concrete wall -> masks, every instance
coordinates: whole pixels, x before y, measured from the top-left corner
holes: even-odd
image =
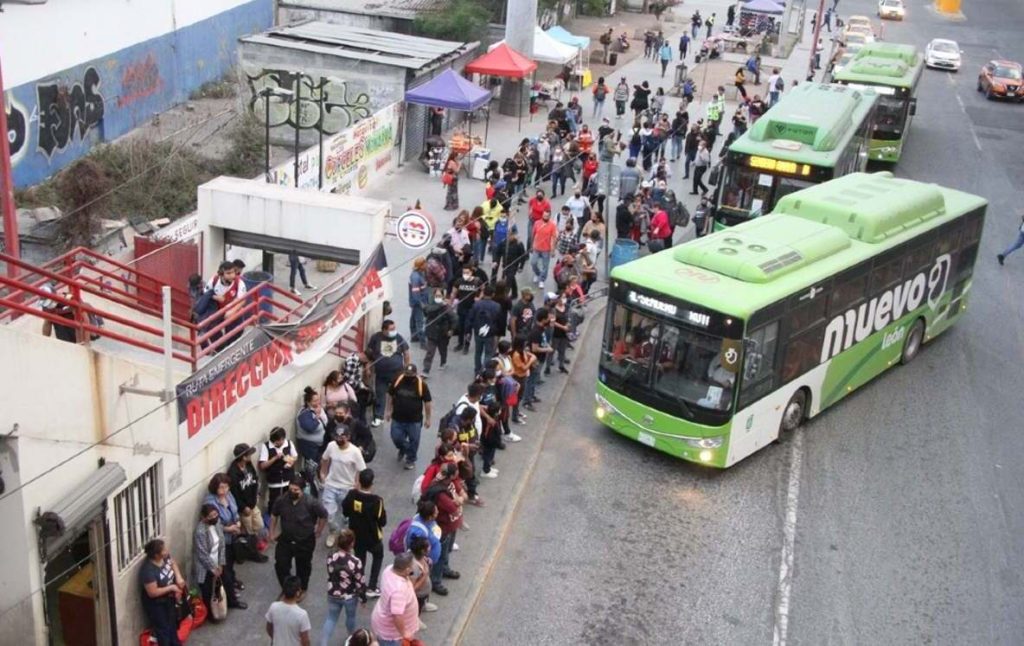
[[[157,399],[131,394],[119,395],[119,385],[132,381],[140,388],[160,389],[162,376],[159,365],[131,358],[134,352],[107,353],[0,326],[0,354],[9,365],[37,366],[41,369],[32,372],[7,370],[0,373],[0,386],[5,394],[5,404],[0,411],[0,428],[9,429],[18,424],[17,437],[0,443],[0,460],[9,493],[22,482],[46,474],[17,493],[0,499],[0,512],[5,520],[0,532],[0,634],[2,643],[47,643],[42,604],[42,570],[32,521],[38,509],[46,510],[68,495],[95,470],[100,457],[123,465],[129,484],[156,462],[162,461],[163,534],[187,576],[191,576],[191,534],[200,502],[211,475],[226,468],[234,445],[242,441],[255,445],[264,439],[271,428],[280,425],[292,432],[303,385],[319,385],[329,371],[338,367],[339,358],[329,354],[245,413],[195,457],[183,464],[178,457],[177,415],[174,405],[161,407]],[[123,570],[117,570],[117,543],[110,545],[120,644],[135,644],[144,625],[136,577],[141,555]],[[378,328],[381,318],[379,309],[366,316],[369,329]],[[45,472],[84,448],[88,450],[50,472]],[[114,534],[116,526],[111,503],[107,520]]]
[[[262,122],[266,117],[264,100],[257,95],[265,87],[279,87],[294,91],[296,74],[300,74],[301,117],[300,121],[300,148],[316,145],[318,136],[315,124],[322,122],[325,134],[334,134],[387,106],[403,99],[406,88],[406,69],[266,44],[242,41],[239,45],[239,63],[240,98],[245,108],[253,112]],[[291,147],[294,143],[295,111],[286,103],[272,98],[270,105],[271,140],[278,144]],[[318,86],[321,77],[331,80],[325,90],[325,100],[334,106],[322,121],[318,118],[318,95],[312,88]]]
[[[413,21],[385,16],[352,13],[322,9],[311,9],[285,5],[278,7],[278,17],[277,24],[284,25],[307,20],[314,20],[354,27],[408,34],[412,33]]]
[[[184,99],[203,83],[223,77],[234,65],[238,37],[266,29],[273,22],[273,0],[52,0],[43,6],[5,5],[0,27],[0,57],[4,64],[5,97],[15,184],[21,187],[39,182],[89,151],[95,144],[116,138]]]

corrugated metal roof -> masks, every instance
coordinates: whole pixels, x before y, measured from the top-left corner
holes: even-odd
[[[279,6],[285,8],[307,9],[399,18],[413,20],[420,12],[437,11],[450,4],[450,0],[280,0]]]
[[[262,33],[241,38],[242,42],[267,45],[383,64],[417,70],[438,62],[455,57],[476,47],[479,43],[463,43],[438,40],[376,30],[338,25],[320,21],[314,21],[294,25],[274,28]]]

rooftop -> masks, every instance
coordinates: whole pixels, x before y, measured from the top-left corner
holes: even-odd
[[[439,40],[383,31],[339,25],[321,21],[311,21],[271,29],[259,34],[241,38],[240,42],[273,46],[343,58],[406,68],[410,70],[418,70],[443,63],[475,48],[479,43],[464,43]]]
[[[414,20],[420,13],[441,10],[449,4],[451,0],[279,0],[279,7],[286,8],[308,9],[403,19]]]

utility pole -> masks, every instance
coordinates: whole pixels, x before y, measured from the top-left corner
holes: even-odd
[[[538,0],[506,0],[505,41],[507,45],[529,59],[533,60],[534,33],[537,22],[537,10]],[[521,86],[528,83],[528,79],[506,79],[503,82],[499,105],[499,113],[508,116],[518,116],[528,107],[529,93]]]
[[[815,69],[815,63],[816,59],[820,59],[821,53],[818,48],[818,45],[825,8],[825,0],[820,0],[818,9],[815,18],[815,26],[812,39],[811,57],[809,63],[808,79],[813,79]]]
[[[3,103],[0,113],[0,180],[2,191],[0,195],[2,202],[4,231],[5,253],[15,258],[20,258],[20,246],[13,187],[12,166],[10,152],[6,100],[2,76],[0,71],[0,99]],[[8,264],[7,271],[9,277],[16,278],[18,273],[18,268],[12,264]]]

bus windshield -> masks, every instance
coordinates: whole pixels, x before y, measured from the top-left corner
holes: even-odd
[[[898,135],[901,133],[905,125],[907,113],[906,108],[907,99],[891,95],[880,95],[876,111],[875,128],[876,132],[892,133]]]
[[[726,225],[732,226],[744,220],[756,217],[769,212],[781,198],[795,191],[812,186],[814,182],[789,177],[779,176],[760,170],[734,164],[727,164],[720,194],[719,214]]]
[[[719,356],[734,346],[733,342],[699,331],[688,325],[670,323],[656,319],[618,303],[613,303],[600,366],[616,382],[644,390],[652,389],[658,399],[673,401],[690,419],[698,409],[718,412],[727,411],[731,407],[736,374],[724,368]]]

